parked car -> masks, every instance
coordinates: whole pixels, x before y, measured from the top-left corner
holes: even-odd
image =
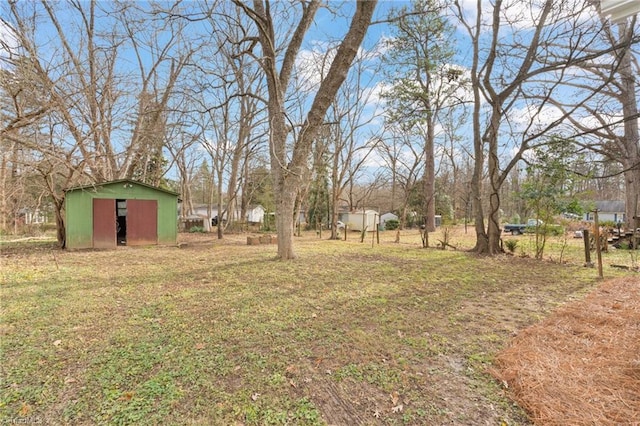
[[[508,224],[504,226],[504,232],[509,232],[513,235],[518,235],[526,233],[538,233],[548,235],[562,235],[565,231],[561,225],[544,223],[542,220],[536,219],[529,219],[526,224]]]
[[[528,229],[535,230],[536,226],[540,226],[544,224],[544,222],[538,219],[529,219],[526,224],[506,224],[503,229],[504,232],[509,232],[513,235],[517,235],[524,234]]]

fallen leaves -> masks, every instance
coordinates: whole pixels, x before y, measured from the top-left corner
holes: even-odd
[[[404,405],[401,401],[400,395],[396,390],[389,395],[392,406],[390,412],[393,414],[401,413],[404,409]],[[379,420],[382,416],[382,413],[380,409],[376,408],[373,412],[372,416]]]
[[[287,366],[285,370],[285,377],[290,378],[292,378],[298,375],[298,368],[297,366],[292,364],[292,365]]]
[[[29,404],[23,403],[22,404],[19,411],[20,416],[26,417],[25,416],[29,415],[32,410],[32,408]]]
[[[399,405],[392,407],[391,411],[393,412],[391,413],[397,413],[402,412],[403,408],[403,404],[399,404]]]
[[[404,407],[402,403],[400,403],[400,397],[399,392],[395,391],[390,395],[392,404],[391,412],[394,413],[398,413],[402,412],[403,408]]]
[[[120,396],[119,400],[124,401],[129,401],[134,397],[135,393],[134,391],[126,391]]]

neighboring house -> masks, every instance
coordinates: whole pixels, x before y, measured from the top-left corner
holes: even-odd
[[[345,212],[340,212],[337,219],[346,225],[348,230],[359,231],[365,229],[368,231],[375,231],[379,216],[378,212],[374,210],[359,210],[361,211]]]
[[[177,215],[178,193],[130,180],[118,180],[66,189],[65,202],[66,244],[67,249],[98,248],[115,248],[119,245],[133,246],[162,244],[167,245],[177,244]]]
[[[593,209],[598,209],[598,218],[599,222],[605,222],[609,221],[618,222],[624,222],[626,218],[625,213],[625,201],[595,201],[594,206],[584,215],[584,219],[588,221],[594,221],[594,214]]]
[[[236,208],[231,217],[234,221],[245,221],[250,224],[260,224],[264,222],[265,209],[260,204],[247,207],[245,218],[241,218],[241,208]],[[217,206],[211,206],[210,210],[211,212],[209,216],[208,215],[209,206],[201,204],[194,206],[194,214],[201,217],[208,218],[208,223],[211,224],[213,219],[219,218],[221,209]],[[224,216],[223,220],[229,220],[229,215],[227,211]]]

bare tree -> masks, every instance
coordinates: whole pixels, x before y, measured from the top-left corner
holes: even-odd
[[[377,70],[377,66],[372,64],[375,60],[375,52],[362,52],[355,60],[347,78],[338,92],[327,114],[327,132],[321,133],[325,138],[324,145],[328,159],[330,192],[331,238],[336,240],[337,234],[338,210],[345,188],[349,185],[349,181],[354,181],[366,165],[369,158],[379,141],[379,137],[371,132],[371,123],[378,118],[379,112],[376,107],[375,98],[377,94],[372,88],[372,82]]]
[[[406,225],[412,195],[416,192],[420,177],[423,173],[424,163],[424,150],[410,131],[396,125],[392,124],[386,128],[385,136],[376,148],[391,178],[392,200],[400,199],[397,208],[400,224],[396,236],[396,242],[400,242],[400,232]],[[417,138],[420,142],[422,137]]]
[[[601,21],[603,30],[598,41],[590,46],[590,51],[611,51],[606,60],[595,59],[578,64],[583,73],[579,73],[580,79],[566,83],[572,90],[579,93],[592,93],[595,87],[603,87],[588,101],[577,105],[570,99],[556,97],[550,100],[556,107],[563,111],[574,111],[568,115],[569,124],[580,134],[575,139],[584,148],[594,152],[603,158],[620,165],[620,169],[607,172],[599,171],[595,174],[611,178],[611,173],[619,173],[624,176],[626,209],[626,227],[631,228],[635,227],[633,219],[640,211],[640,205],[638,199],[640,192],[640,150],[638,98],[640,89],[637,78],[640,73],[638,42],[639,31],[637,18],[633,17],[614,25],[605,19]]]
[[[324,120],[326,112],[340,87],[367,31],[377,1],[358,1],[349,28],[337,50],[328,72],[320,84],[316,95],[301,127],[294,135],[287,121],[285,96],[304,37],[313,22],[314,17],[320,5],[320,1],[316,0],[297,4],[301,8],[299,20],[293,25],[295,31],[280,50],[276,31],[283,26],[274,24],[272,12],[273,5],[270,1],[254,0],[252,8],[238,0],[234,0],[255,23],[258,37],[246,40],[250,47],[255,47],[256,40],[260,47],[260,63],[265,74],[268,91],[268,109],[269,115],[271,171],[273,177],[276,202],[276,225],[278,236],[278,258],[283,259],[291,259],[295,257],[292,238],[293,232],[295,201],[304,171],[307,166],[312,144]]]
[[[199,76],[194,95],[201,111],[201,122],[203,137],[200,144],[209,154],[212,170],[215,177],[218,212],[217,230],[218,238],[222,238],[225,227],[236,220],[244,220],[247,206],[246,199],[241,190],[243,182],[247,180],[246,175],[249,171],[249,165],[262,136],[260,122],[265,103],[263,93],[264,87],[261,70],[254,60],[243,54],[243,40],[246,35],[248,24],[242,20],[242,15],[237,6],[231,3],[218,5],[210,10],[206,23],[210,26],[212,35],[208,49],[203,49],[195,70]],[[241,207],[241,217],[237,217],[238,206]]]
[[[454,108],[450,108],[438,119],[442,129],[441,142],[436,145],[436,150],[440,155],[439,161],[441,172],[437,175],[441,183],[438,193],[444,193],[450,195],[454,221],[465,216],[465,210],[461,205],[468,194],[470,180],[465,166],[469,161],[472,148],[468,146],[468,138],[463,136],[460,124],[468,121],[469,116],[468,111],[469,104],[461,99],[458,105]],[[464,87],[463,91],[468,94],[468,88]]]
[[[156,184],[164,172],[161,159],[166,129],[166,110],[173,95],[175,84],[192,52],[182,41],[182,29],[176,21],[146,20],[151,12],[130,4],[70,1],[55,5],[45,1],[24,3],[9,2],[9,17],[17,40],[18,50],[31,70],[25,74],[41,91],[41,96],[46,99],[47,122],[52,130],[46,143],[36,147],[58,173],[44,177],[47,188],[59,188],[61,175],[65,186],[70,186],[134,176]],[[60,244],[64,245],[63,192],[51,193],[57,212]],[[135,79],[123,57],[128,48],[138,59],[139,79]],[[25,115],[14,117],[13,123],[24,123]],[[138,113],[132,116],[129,111],[138,104]],[[66,167],[68,172],[60,172],[61,167]],[[43,40],[42,31],[49,33]]]
[[[581,22],[582,12],[590,7],[588,1],[564,0],[560,2],[548,0],[529,0],[526,5],[510,0],[497,0],[491,5],[488,16],[483,15],[483,2],[478,1],[471,19],[459,0],[455,0],[456,17],[465,29],[472,46],[471,71],[472,88],[474,96],[473,129],[475,166],[472,187],[474,196],[476,240],[475,250],[480,253],[493,254],[501,252],[500,201],[501,187],[512,170],[528,149],[541,142],[565,120],[572,111],[561,113],[551,119],[545,117],[552,97],[561,90],[564,81],[572,78],[569,68],[602,56],[610,50],[591,52],[589,46],[598,38],[598,30],[593,22]],[[487,161],[488,185],[488,202],[483,203],[483,175],[485,156]]]
[[[0,201],[0,229],[9,232],[17,230],[19,208],[24,207],[24,197],[29,177],[33,173],[36,151],[32,147],[26,146],[26,142],[34,138],[33,129],[37,123],[41,121],[48,111],[48,103],[46,97],[40,95],[39,85],[28,75],[32,70],[27,58],[14,55],[11,49],[7,47],[7,55],[0,66]]]
[[[166,127],[174,125],[168,121],[171,108],[170,104],[179,86],[179,80],[186,66],[190,63],[195,50],[184,37],[185,21],[169,19],[152,19],[154,12],[130,3],[121,3],[113,14],[122,27],[121,41],[130,46],[136,60],[138,76],[133,83],[132,92],[137,94],[137,111],[131,132],[131,140],[124,150],[122,158],[118,164],[117,177],[134,179],[157,186],[166,170],[164,162],[163,149],[167,141],[166,137],[170,130]]]

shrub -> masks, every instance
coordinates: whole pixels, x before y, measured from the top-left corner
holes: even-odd
[[[399,226],[399,221],[395,219],[390,219],[385,222],[385,230],[394,230],[398,228]]]
[[[205,231],[204,227],[198,226],[192,226],[189,230],[190,233],[205,233]]]
[[[542,235],[546,235],[559,236],[564,234],[564,227],[560,225],[552,224],[544,224],[537,227],[537,230],[535,226],[528,226],[524,229],[526,233],[535,233],[537,232]]]
[[[518,243],[518,241],[513,239],[509,239],[504,242],[507,249],[510,253],[515,253],[516,248]]]

